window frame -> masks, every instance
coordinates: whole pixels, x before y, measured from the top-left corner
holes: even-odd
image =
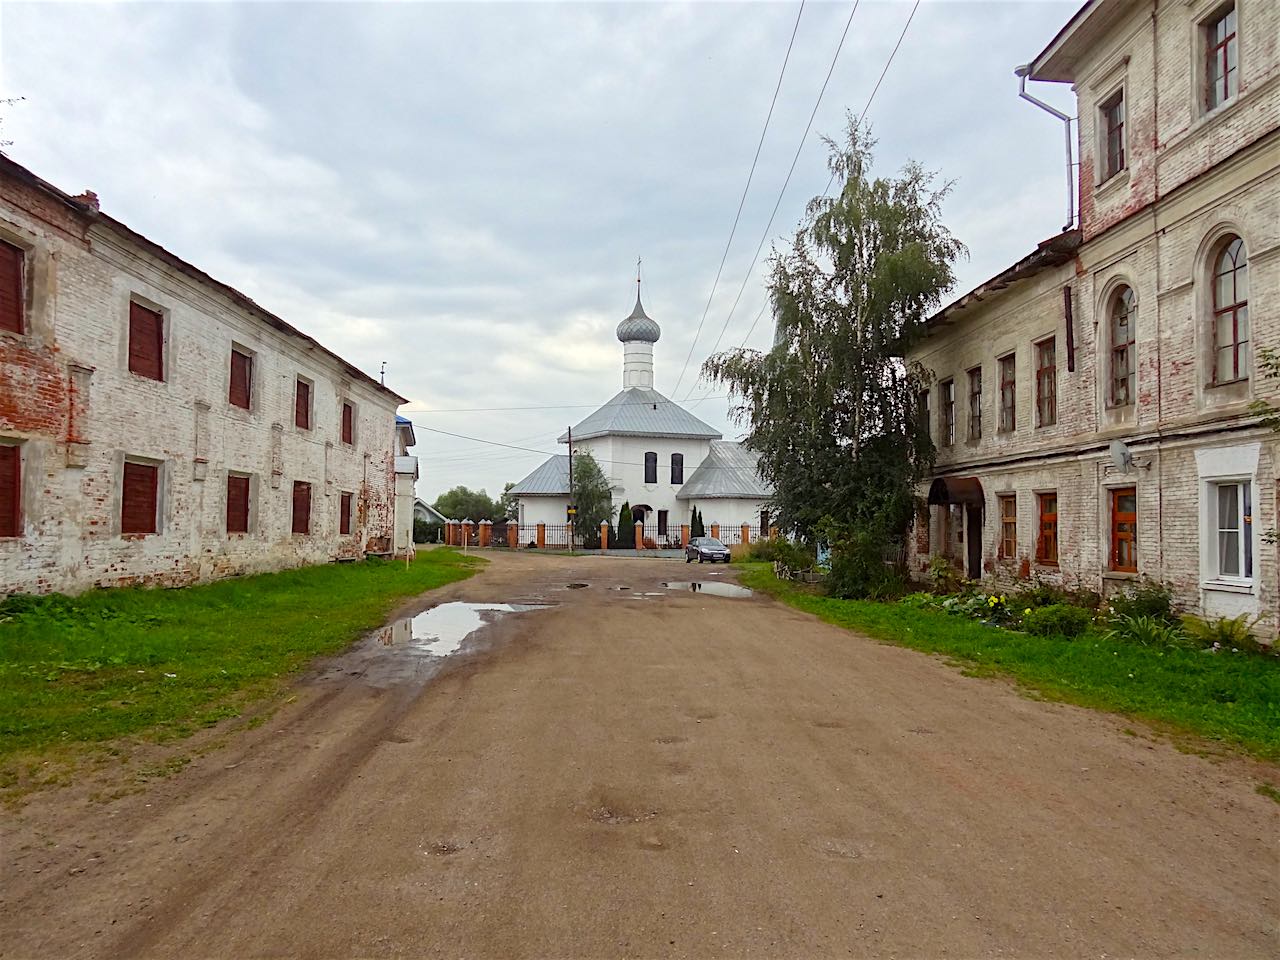
[[[309,481],[294,480],[291,490],[291,536],[309,536],[312,531],[312,516],[314,505],[313,492],[314,486]],[[303,529],[299,529],[298,520],[298,498],[300,492],[305,493],[306,503],[305,523]]]
[[[233,342],[231,345],[229,358],[228,405],[246,411],[251,411],[253,407],[254,391],[254,369],[256,365],[254,352]],[[244,357],[245,363],[245,404],[237,403],[235,392],[236,374],[236,356]]]
[[[126,368],[129,373],[141,378],[160,383],[167,383],[168,366],[166,355],[166,348],[168,341],[168,318],[165,310],[157,305],[136,296],[131,296],[128,302],[128,312],[126,320]],[[158,370],[154,376],[146,370],[135,366],[134,334],[135,330],[135,310],[140,314],[145,314],[155,319],[157,343],[155,345]]]
[[[1209,553],[1212,562],[1210,582],[1251,587],[1256,579],[1256,559],[1254,547],[1253,499],[1254,495],[1252,478],[1236,477],[1232,478],[1216,478],[1208,481],[1210,493],[1210,532],[1212,536]],[[1235,532],[1238,537],[1237,559],[1241,573],[1237,574],[1224,573],[1222,569],[1221,540],[1223,533]],[[1223,528],[1220,507],[1220,490],[1227,487],[1237,487],[1236,504],[1238,526],[1231,528]]]
[[[1138,509],[1136,484],[1128,486],[1108,488],[1108,497],[1110,544],[1108,555],[1108,568],[1111,572],[1136,574],[1138,570]],[[1119,503],[1123,497],[1133,497],[1133,511],[1121,511]],[[1124,564],[1121,560],[1122,544],[1129,544],[1129,564]],[[1127,524],[1129,529],[1120,529]]]
[[[949,378],[939,383],[941,412],[942,416],[942,429],[941,446],[953,446],[956,439],[955,395],[955,385],[954,378]]]
[[[1122,84],[1098,102],[1099,121],[1099,168],[1101,172],[1100,183],[1107,182],[1127,169],[1127,102],[1125,86]]]
[[[1015,559],[1017,555],[1017,497],[1015,493],[1009,493],[997,494],[997,500],[999,523],[999,537],[997,554],[999,559]]]
[[[348,398],[344,398],[341,402],[339,420],[339,438],[341,443],[350,446],[355,446],[357,410],[356,404]]]
[[[1239,96],[1240,60],[1241,49],[1238,5],[1233,1],[1219,6],[1200,22],[1199,33],[1202,49],[1201,63],[1204,74],[1201,92],[1201,106],[1206,114],[1216,111],[1235,100]],[[1235,18],[1229,33],[1224,33],[1223,39],[1217,39],[1218,28],[1229,18]],[[1215,99],[1220,80],[1223,88],[1220,99]],[[1221,77],[1215,76],[1215,71],[1220,63],[1223,70]],[[1234,67],[1229,66],[1231,54],[1236,58]]]
[[[315,386],[314,381],[299,374],[295,376],[294,411],[294,425],[296,429],[310,431],[314,428]],[[304,386],[306,390],[307,403],[304,408],[300,408],[301,390]],[[305,423],[299,422],[300,415],[305,408]]]
[[[672,485],[682,485],[684,481],[684,461],[683,454],[677,452],[671,454],[671,481]]]
[[[1060,508],[1057,491],[1045,491],[1036,493],[1038,523],[1036,541],[1035,559],[1037,564],[1055,567],[1059,565],[1060,538],[1059,514]],[[1046,504],[1052,500],[1052,510],[1046,510]],[[1046,544],[1051,542],[1052,546],[1051,556]],[[1051,525],[1051,531],[1047,529],[1047,525]]]
[[[982,366],[978,365],[966,371],[968,382],[968,406],[967,439],[971,441],[979,441],[982,437]]]
[[[1013,433],[1016,429],[1016,388],[1017,384],[1016,371],[1016,351],[997,358],[999,382],[999,418],[998,433]]]
[[[1209,263],[1210,304],[1211,314],[1209,337],[1211,364],[1210,383],[1214,386],[1250,381],[1251,333],[1248,296],[1249,274],[1248,247],[1238,233],[1227,233],[1216,242]],[[1229,274],[1231,278],[1233,302],[1225,305],[1219,302],[1219,280]],[[1219,379],[1219,359],[1224,349],[1232,352],[1232,378]],[[1232,325],[1232,342],[1225,345],[1219,344],[1219,331],[1222,321],[1229,317]],[[1220,265],[1237,246],[1240,255],[1230,257],[1234,266],[1227,272],[1220,271]],[[1243,339],[1239,336],[1242,319],[1245,332]],[[1241,285],[1246,290],[1242,299],[1239,292]],[[1244,355],[1243,364],[1241,358],[1242,351]]]
[[[143,458],[127,456],[122,461],[119,477],[120,505],[118,520],[120,535],[126,538],[136,538],[157,535],[161,532],[161,492],[163,480],[161,463]],[[131,468],[150,471],[152,480],[151,501],[151,529],[126,529],[126,521],[129,507],[129,503],[126,498],[129,487],[128,480]]]
[[[646,451],[644,455],[644,476],[643,483],[649,485],[658,484],[657,473],[657,459],[658,455],[656,451]]]
[[[353,493],[349,491],[340,491],[339,504],[339,535],[345,536],[352,534],[353,506],[354,500]]]
[[[252,532],[253,520],[253,488],[252,475],[238,471],[228,471],[226,477],[225,515],[224,524],[225,532],[228,536],[239,535],[246,535]],[[244,489],[244,529],[232,529],[232,490],[233,480],[238,485],[243,481]]]
[[[1036,416],[1038,428],[1053,426],[1057,424],[1057,376],[1056,353],[1056,334],[1033,343],[1035,365]],[[1050,351],[1049,364],[1044,364],[1046,347]],[[1046,397],[1049,405],[1046,412]]]
[[[1109,355],[1107,398],[1107,408],[1123,408],[1136,405],[1136,330],[1138,307],[1136,295],[1129,284],[1122,284],[1114,290],[1109,298],[1107,312]],[[1117,399],[1120,380],[1115,373],[1122,357],[1127,371],[1123,380],[1126,399]],[[1117,325],[1123,318],[1127,340],[1121,344],[1117,338]]]
[[[16,326],[10,326],[0,323],[0,334],[24,336],[30,331],[27,315],[27,283],[29,267],[28,263],[30,251],[26,248],[0,237],[0,250],[13,251],[17,257],[17,268],[15,280],[16,288],[9,292],[14,301]],[[0,292],[0,302],[2,302],[2,292]],[[4,316],[0,315],[0,321]]]
[[[924,389],[917,392],[917,427],[932,441],[931,403],[930,390]]]
[[[20,442],[12,442],[0,439],[0,450],[12,451],[12,489],[10,507],[7,516],[0,515],[0,540],[19,539],[24,535],[23,487],[24,475],[24,444]],[[5,478],[0,475],[0,486],[5,482]],[[5,465],[0,464],[0,470]]]

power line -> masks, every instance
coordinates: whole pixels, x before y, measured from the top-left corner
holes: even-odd
[[[828,72],[820,90],[772,212],[736,297],[710,353],[714,355],[730,322],[769,235],[773,223],[808,136],[841,52],[860,0],[854,0],[853,6],[832,59]],[[695,389],[691,389],[685,400],[692,396]]]
[[[804,7],[804,0],[801,0],[796,19],[763,128],[759,140],[725,248],[706,303],[687,356],[672,392],[673,396],[678,392],[704,324],[733,241],[745,202],[750,187],[787,67]]]
[[[594,403],[582,404],[538,405],[503,407],[477,408],[454,408],[423,410],[406,409],[401,412],[427,415],[461,413],[490,412],[510,412],[588,408],[634,406],[651,406],[654,401],[625,401],[617,404],[604,404]]]

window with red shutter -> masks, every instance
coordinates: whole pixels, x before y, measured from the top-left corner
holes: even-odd
[[[0,537],[18,537],[22,534],[21,513],[21,448],[16,445],[0,445]]]
[[[295,481],[293,487],[292,514],[292,534],[309,534],[311,506],[311,485],[305,482]]]
[[[247,533],[249,528],[250,478],[246,476],[229,474],[227,478],[227,492],[226,521],[228,533]]]
[[[23,275],[25,254],[22,249],[0,241],[0,329],[18,333],[24,332],[24,290]]]
[[[121,534],[152,534],[157,532],[157,501],[159,468],[155,465],[125,462],[124,466],[121,499]]]
[[[252,357],[247,354],[233,348],[231,351],[229,403],[247,410],[250,408],[252,371]]]
[[[311,386],[306,380],[298,379],[296,383],[295,402],[295,426],[301,429],[311,429]]]
[[[347,492],[341,493],[340,502],[339,533],[344,535],[351,534],[352,494]]]
[[[163,321],[162,314],[131,301],[129,323],[128,368],[131,372],[159,381],[164,381],[163,358]]]
[[[354,424],[354,408],[352,404],[348,402],[344,402],[342,406],[341,435],[342,442],[348,444],[353,444]]]

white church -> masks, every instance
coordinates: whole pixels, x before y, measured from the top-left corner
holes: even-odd
[[[653,537],[659,546],[679,546],[681,525],[688,524],[696,506],[709,534],[713,524],[719,524],[724,538],[734,540],[742,525],[768,530],[771,489],[758,474],[758,456],[736,442],[722,440],[721,433],[654,389],[654,344],[660,339],[660,325],[645,313],[638,288],[635,309],[617,327],[616,336],[623,345],[623,390],[572,429],[573,452],[592,454],[610,483],[615,524],[622,503],[631,504],[633,520],[644,522],[646,538]],[[518,499],[519,524],[565,524],[569,497],[569,454],[553,455],[510,490]],[[568,444],[568,432],[558,442]]]

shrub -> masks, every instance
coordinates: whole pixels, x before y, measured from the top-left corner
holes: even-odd
[[[1078,636],[1085,632],[1093,621],[1089,612],[1081,608],[1061,603],[1057,603],[1038,608],[1024,614],[1022,624],[1025,631],[1038,636],[1059,636],[1071,638]]]
[[[949,558],[942,555],[935,555],[930,558],[928,572],[928,577],[936,593],[945,594],[954,592],[958,586],[960,580]]]
[[[781,538],[754,541],[750,546],[747,558],[759,561],[778,562],[793,569],[803,570],[812,567],[815,561],[814,555],[805,545]]]
[[[830,572],[825,582],[827,593],[832,597],[878,600],[890,600],[902,595],[906,589],[906,578],[899,569],[885,561],[884,538],[869,529],[855,529],[832,541]]]
[[[1052,585],[1038,582],[1014,594],[1010,600],[1010,605],[1017,609],[1036,609],[1057,604],[1070,604],[1070,598],[1066,592]]]
[[[1182,627],[1188,637],[1199,646],[1216,650],[1245,651],[1253,653],[1276,654],[1275,646],[1262,643],[1251,631],[1257,620],[1251,620],[1246,613],[1233,618],[1222,617],[1215,620],[1209,620],[1186,614],[1182,618]]]
[[[1187,639],[1180,628],[1157,617],[1143,615],[1135,616],[1117,616],[1112,619],[1112,628],[1103,635],[1105,640],[1139,644],[1143,646],[1177,647],[1186,645]]]
[[[1173,606],[1172,596],[1168,587],[1158,582],[1144,579],[1132,592],[1114,595],[1110,600],[1110,612],[1113,620],[1140,617],[1148,617],[1176,627],[1179,622]]]
[[[433,543],[440,540],[443,530],[443,524],[415,518],[413,522],[413,539],[415,543]]]

